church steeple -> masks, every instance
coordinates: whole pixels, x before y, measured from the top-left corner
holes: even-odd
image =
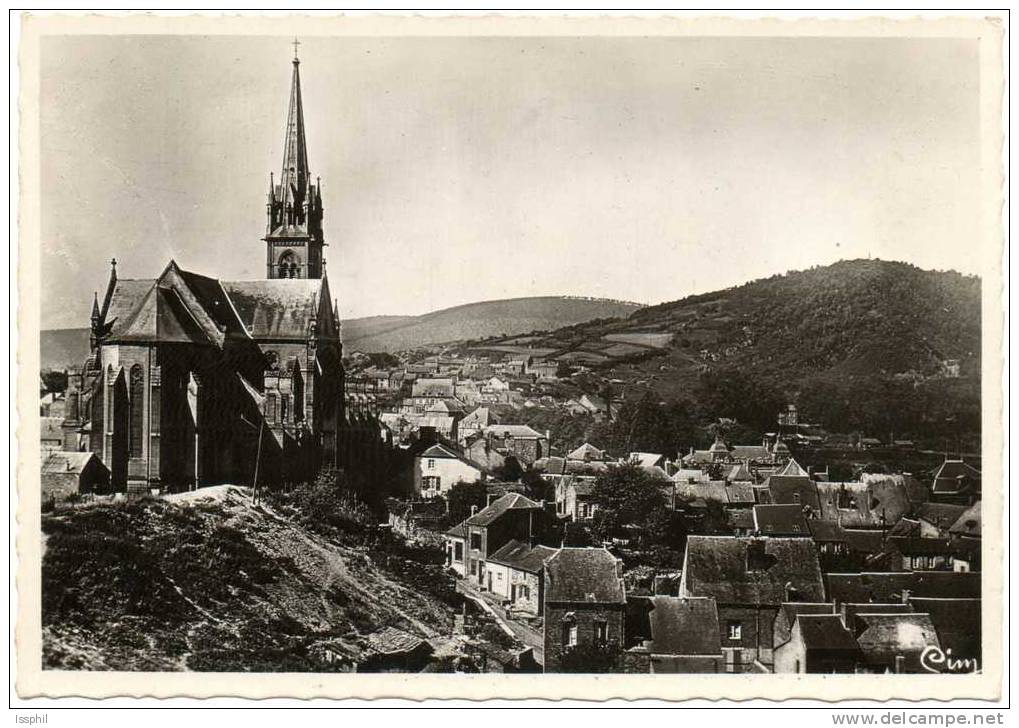
[[[322,278],[322,203],[319,183],[312,184],[309,171],[300,78],[300,61],[297,55],[298,40],[294,39],[295,48],[287,122],[285,130],[283,162],[278,185],[271,174],[267,208],[268,223],[265,241],[267,245],[267,278]]]

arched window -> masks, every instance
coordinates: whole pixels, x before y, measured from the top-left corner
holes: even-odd
[[[268,422],[275,424],[277,415],[277,399],[275,394],[270,394],[267,396],[266,407],[266,418]]]
[[[289,402],[289,395],[283,394],[285,395],[281,395],[280,404],[280,418],[283,423],[286,423],[288,418]]]
[[[135,364],[130,371],[129,404],[129,456],[136,458],[141,457],[143,453],[144,419],[144,377],[142,368],[140,364]]]
[[[298,277],[299,267],[299,260],[296,254],[288,250],[281,255],[278,261],[278,277],[283,278],[294,278]]]

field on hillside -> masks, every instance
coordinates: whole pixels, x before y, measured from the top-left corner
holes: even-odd
[[[244,671],[305,671],[337,669],[322,660],[322,646],[329,642],[354,659],[366,649],[366,635],[390,625],[428,640],[438,661],[453,652],[452,627],[459,600],[454,594],[447,602],[413,587],[371,559],[366,548],[336,543],[303,529],[266,505],[251,506],[248,489],[221,486],[170,498],[88,506],[43,516],[42,586],[43,662],[47,669]],[[415,565],[418,574],[429,575],[434,566]],[[437,582],[444,578],[440,570],[427,577]]]

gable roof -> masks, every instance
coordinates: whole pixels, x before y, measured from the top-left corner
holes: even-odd
[[[755,489],[751,483],[745,482],[734,482],[726,486],[727,499],[730,504],[753,504],[755,501]]]
[[[972,506],[962,513],[949,529],[950,533],[954,535],[975,538],[981,538],[982,514],[981,501],[977,500]]]
[[[895,668],[897,656],[903,658],[903,670],[909,672],[917,672],[922,670],[920,655],[929,647],[940,647],[939,639],[930,616],[918,613],[892,614],[856,614],[854,629],[857,641],[868,663],[875,667]]]
[[[947,529],[954,524],[967,509],[966,505],[927,502],[919,505],[916,509],[916,518],[925,522],[943,529]]]
[[[687,540],[683,579],[687,591],[682,596],[712,596],[721,604],[778,605],[789,600],[787,586],[796,592],[798,601],[824,601],[824,589],[817,553],[812,540],[801,538],[762,538],[690,535]],[[751,550],[760,549],[767,564],[760,568],[751,563]]]
[[[541,545],[531,546],[519,540],[511,540],[487,558],[488,562],[496,563],[508,566],[515,569],[535,574],[540,573],[544,566],[545,561],[556,553],[557,549]]]
[[[507,437],[507,436],[520,439],[543,439],[545,436],[526,425],[512,425],[490,424],[483,429],[486,436]]]
[[[791,459],[775,474],[779,476],[792,476],[809,477],[809,473],[800,466],[794,459]]]
[[[437,458],[442,459],[454,459],[459,460],[474,467],[478,467],[462,456],[452,448],[441,443],[435,443],[421,453],[417,457],[425,459],[433,459]]]
[[[72,473],[80,475],[94,458],[102,468],[106,468],[93,452],[52,451],[44,454],[41,469],[42,474],[53,474]]]
[[[775,619],[773,626],[774,637],[773,644],[776,648],[789,641],[792,629],[798,615],[807,614],[835,614],[835,605],[831,603],[793,602],[784,602],[780,607]]]
[[[541,506],[528,498],[518,493],[508,493],[494,501],[488,506],[466,520],[467,524],[473,526],[488,526],[509,511],[514,510],[541,510]]]
[[[844,625],[839,615],[831,614],[799,614],[796,621],[805,648],[809,650],[831,650],[858,651],[860,648],[852,633]]]
[[[647,631],[649,639],[645,640],[642,649],[655,655],[722,655],[717,607],[715,600],[711,598],[695,597],[652,596],[635,600],[635,608],[647,610]]]
[[[820,482],[815,484],[819,495],[822,518],[835,522],[847,528],[879,528],[892,525],[908,513],[910,504],[903,484],[890,480],[880,480],[867,482]]]
[[[631,452],[628,456],[628,460],[635,463],[644,468],[653,468],[658,467],[658,464],[664,460],[664,456],[656,453],[636,452]]]
[[[753,482],[753,477],[745,462],[741,462],[737,465],[734,465],[726,477],[727,480],[731,482]]]
[[[545,602],[600,603],[625,604],[625,593],[618,560],[604,548],[582,548],[564,547],[545,562]]]
[[[570,460],[602,460],[605,454],[604,451],[599,449],[588,442],[584,443],[566,455],[566,458]]]

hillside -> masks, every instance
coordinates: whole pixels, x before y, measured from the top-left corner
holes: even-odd
[[[47,669],[304,671],[330,669],[322,663],[320,646],[327,640],[355,658],[365,649],[365,635],[390,625],[429,640],[436,659],[449,652],[455,607],[407,583],[371,560],[364,549],[340,545],[304,529],[266,505],[250,506],[250,491],[228,485],[164,499],[92,506],[43,516],[44,551],[42,570],[43,663]]]
[[[496,336],[519,335],[534,331],[544,331],[607,317],[625,316],[639,309],[639,304],[599,299],[550,296],[508,299],[473,303],[437,311],[400,321],[388,321],[383,325],[358,331],[356,322],[344,322],[344,343],[346,351],[379,352],[393,352],[431,344]]]
[[[343,320],[342,327],[344,344],[348,352],[393,352],[437,343],[467,339],[523,334],[535,330],[543,331],[605,317],[625,316],[638,309],[638,304],[607,300],[564,297],[531,297],[473,303],[416,316],[375,316]],[[89,332],[87,328],[46,330],[41,332],[41,368],[60,370],[80,365],[88,353]]]
[[[811,416],[832,426],[878,428],[885,437],[891,429],[908,430],[949,418],[971,428],[979,428],[980,320],[980,279],[951,272],[926,271],[904,263],[855,259],[751,282],[745,285],[640,309],[625,318],[585,323],[527,337],[503,337],[461,344],[462,349],[520,354],[528,351],[588,367],[617,390],[654,390],[667,399],[687,399],[715,411],[712,417],[734,415],[717,409],[740,409],[731,400],[760,400],[768,413],[785,402],[795,402]],[[742,413],[742,419],[761,419],[761,427],[774,425],[772,415]]]

